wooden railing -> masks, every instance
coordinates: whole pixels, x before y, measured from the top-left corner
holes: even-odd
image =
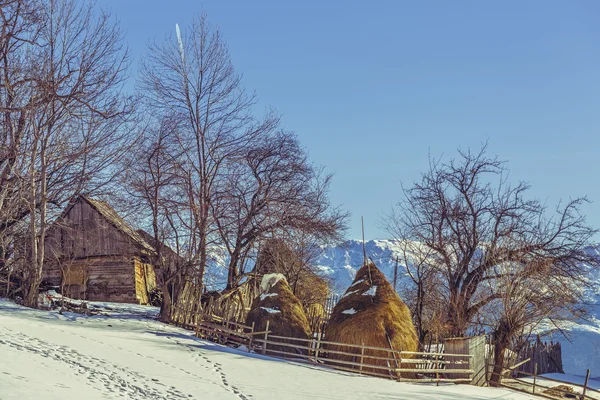
[[[273,335],[269,329],[268,323],[263,331],[257,332],[254,325],[250,326],[224,320],[210,318],[210,320],[203,320],[187,327],[193,329],[198,337],[229,345],[245,345],[248,351],[254,351],[267,355],[302,362],[306,362],[348,372],[374,376],[406,382],[441,382],[470,383],[474,372],[470,367],[471,355],[404,351],[386,348],[335,342],[323,340],[321,334],[312,339],[295,338]],[[455,377],[449,379],[448,375]]]

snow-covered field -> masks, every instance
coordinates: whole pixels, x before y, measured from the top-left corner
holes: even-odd
[[[353,375],[304,364],[297,364],[232,349],[194,338],[190,332],[149,319],[156,313],[156,308],[106,303],[91,303],[109,315],[88,317],[76,314],[51,312],[26,309],[5,300],[0,300],[0,400],[47,399],[214,399],[342,399],[350,400],[381,399],[443,399],[496,399],[519,400],[533,397],[503,389],[448,385],[441,386],[400,383],[382,379]]]

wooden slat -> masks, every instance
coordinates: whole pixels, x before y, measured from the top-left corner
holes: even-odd
[[[442,382],[449,383],[467,383],[471,382],[471,378],[459,378],[455,379],[439,378],[440,379],[434,378],[412,379],[403,378],[399,378],[398,381],[401,382],[424,383]]]
[[[438,372],[442,373],[465,374],[469,374],[474,373],[474,371],[469,369],[433,369],[403,368],[399,368],[394,370],[397,372],[402,372],[425,373],[434,373]]]

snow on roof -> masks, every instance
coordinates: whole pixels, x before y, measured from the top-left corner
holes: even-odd
[[[281,280],[287,281],[284,275],[279,273],[273,273],[269,274],[265,274],[262,279],[261,284],[261,291],[263,292],[267,292],[273,287]]]

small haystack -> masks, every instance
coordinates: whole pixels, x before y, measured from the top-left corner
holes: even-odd
[[[393,349],[405,351],[418,351],[418,340],[409,309],[403,302],[382,273],[371,261],[365,265],[357,272],[354,282],[346,291],[334,308],[325,332],[326,341]],[[357,363],[360,359],[360,350],[342,346],[336,346],[328,345],[328,350],[357,353],[356,357],[330,353],[328,358]],[[400,367],[400,363],[392,360],[381,360],[364,358],[363,363],[388,368]],[[391,352],[372,350],[365,350],[364,354],[378,357],[395,359]],[[377,374],[388,375],[387,369],[371,368],[366,368],[362,370]],[[360,367],[344,364],[337,364],[332,361],[333,365],[357,369]],[[402,367],[406,368],[410,366],[402,363]],[[410,377],[406,373],[402,377]]]
[[[254,324],[254,331],[263,331],[266,329],[267,321],[269,321],[269,327],[270,335],[283,336],[293,338],[308,339],[311,334],[309,323],[303,309],[302,305],[298,299],[292,292],[285,278],[282,274],[265,274],[261,283],[261,295],[254,300],[250,311],[247,316],[246,325]],[[268,345],[267,350],[294,352],[293,347]],[[276,339],[279,341],[306,347],[307,343],[303,341],[286,340]],[[297,351],[305,355],[306,351]]]
[[[302,261],[302,257],[285,241],[280,239],[270,239],[264,241],[261,246],[256,265],[258,275],[275,273],[279,273],[285,276],[290,287],[295,296],[301,301],[306,313],[312,305],[324,305],[329,294],[329,284],[324,278],[315,273],[307,263]]]

